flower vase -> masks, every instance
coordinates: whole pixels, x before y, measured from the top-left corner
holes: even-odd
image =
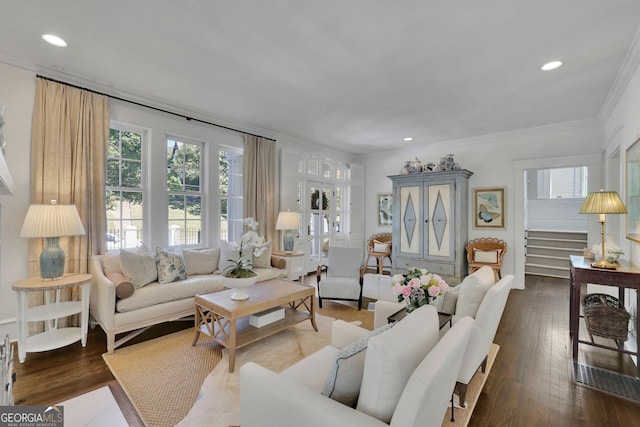
[[[225,286],[234,290],[234,292],[231,296],[232,300],[240,301],[248,299],[249,295],[243,289],[255,284],[257,280],[257,275],[253,275],[255,276],[244,278],[232,278],[223,276],[223,282]]]
[[[405,298],[406,306],[406,312],[409,313],[410,313],[418,308],[419,308],[419,302],[410,298]]]

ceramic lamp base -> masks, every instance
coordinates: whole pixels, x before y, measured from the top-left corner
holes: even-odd
[[[294,240],[293,236],[289,235],[285,235],[283,238],[283,247],[284,251],[289,252],[293,251],[294,245]]]
[[[46,244],[40,256],[40,270],[42,279],[56,279],[60,278],[64,275],[65,255],[63,250],[58,245],[59,237],[53,237],[51,238],[46,238]]]

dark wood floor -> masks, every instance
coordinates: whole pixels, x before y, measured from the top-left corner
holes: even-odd
[[[568,324],[569,299],[568,282],[564,280],[527,277],[526,290],[512,290],[495,341],[501,348],[472,417],[469,427],[478,426],[622,426],[627,427],[640,425],[640,404],[573,383]],[[17,377],[14,395],[17,405],[43,405],[55,403],[108,384],[119,394],[119,387],[100,356],[106,351],[105,335],[99,328],[90,330],[87,347],[82,348],[79,343],[60,349],[41,353],[29,353],[24,364],[16,363],[15,370]],[[581,345],[580,352],[582,362],[632,375],[635,368],[628,356],[622,356],[617,353]],[[157,327],[138,337],[135,342],[191,326],[187,321]],[[131,425],[139,425],[139,420],[124,398],[118,398]]]

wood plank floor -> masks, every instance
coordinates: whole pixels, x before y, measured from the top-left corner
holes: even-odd
[[[472,417],[469,426],[612,426],[640,426],[640,404],[573,383],[568,324],[569,299],[568,281],[527,276],[526,290],[512,290],[495,340],[500,346],[500,350]],[[24,364],[15,363],[16,380],[14,396],[17,405],[45,405],[58,402],[108,384],[117,395],[119,388],[100,355],[106,351],[105,334],[98,328],[89,331],[88,345],[83,349],[79,343],[56,350],[40,353],[29,353]],[[628,357],[617,353],[586,346],[580,346],[581,362],[633,375],[635,367]],[[177,322],[156,327],[135,338],[134,343],[193,325],[188,322]],[[130,425],[142,425],[123,393],[117,399]]]

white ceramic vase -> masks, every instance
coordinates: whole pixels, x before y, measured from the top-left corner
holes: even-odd
[[[232,278],[223,276],[223,282],[226,287],[234,290],[235,292],[231,296],[232,300],[240,301],[245,300],[249,298],[249,295],[243,290],[255,284],[257,280],[257,275],[254,276],[246,278]]]

